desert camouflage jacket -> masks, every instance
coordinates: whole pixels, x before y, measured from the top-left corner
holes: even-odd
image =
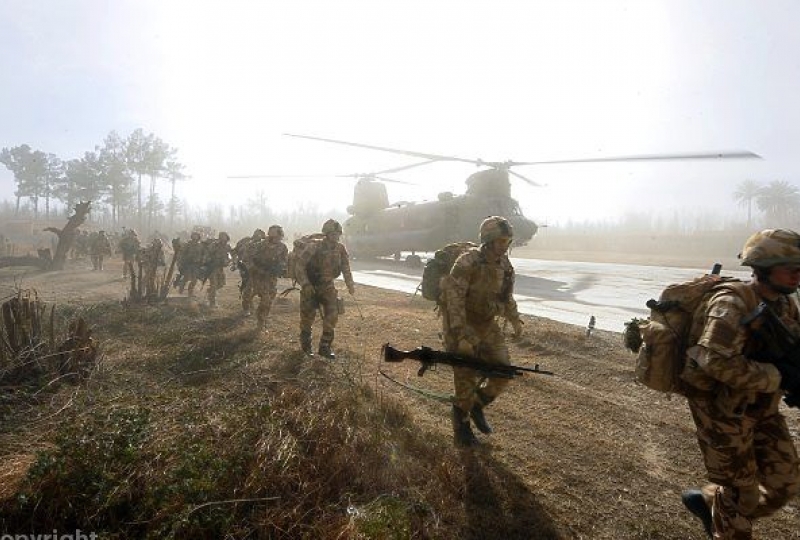
[[[441,285],[443,301],[451,330],[463,329],[468,324],[472,326],[482,326],[488,324],[497,316],[501,316],[510,321],[518,321],[519,315],[516,302],[513,297],[514,279],[514,271],[509,259],[505,255],[496,262],[489,262],[483,252],[483,248],[473,248],[459,256],[449,274],[442,279]]]
[[[140,242],[137,236],[128,235],[119,240],[118,245],[119,249],[122,253],[124,258],[128,259],[132,259],[136,254],[140,247]]]
[[[181,247],[179,254],[179,263],[181,267],[188,267],[190,266],[199,267],[203,262],[205,247],[201,241],[197,240],[190,240]]]
[[[773,414],[777,411],[782,393],[779,388],[781,376],[777,368],[769,362],[756,360],[771,343],[765,343],[752,326],[743,323],[746,317],[751,314],[761,300],[755,291],[755,283],[748,286],[754,291],[751,301],[731,291],[721,291],[713,295],[706,305],[701,305],[699,309],[705,311],[695,315],[695,319],[700,321],[701,328],[697,345],[689,349],[682,377],[691,387],[712,396],[720,412],[733,415],[743,414],[749,409],[759,414]],[[796,336],[800,337],[800,317],[796,303],[787,296],[783,296],[770,305],[783,322]]]
[[[349,263],[349,255],[345,247],[341,242],[331,246],[326,240],[313,243],[298,259],[296,271],[297,282],[301,287],[308,284],[316,286],[325,283],[332,283],[338,276],[342,274],[348,288],[352,288],[354,284]]]
[[[267,274],[278,277],[284,275],[287,266],[288,252],[287,246],[281,242],[272,242],[267,239],[264,240],[252,241],[245,246],[244,255],[240,254],[240,258],[248,270],[257,274]]]
[[[231,260],[231,248],[227,242],[223,243],[218,239],[212,241],[208,246],[206,254],[205,253],[204,263],[213,269],[218,269],[227,266]]]
[[[93,255],[111,255],[112,251],[111,244],[108,237],[99,235],[93,239],[90,245],[90,253]]]
[[[140,263],[146,268],[155,268],[158,266],[165,266],[165,261],[163,247],[151,245],[140,250]]]

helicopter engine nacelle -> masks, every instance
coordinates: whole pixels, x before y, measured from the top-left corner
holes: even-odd
[[[354,195],[353,204],[347,208],[347,211],[353,215],[366,214],[374,213],[389,207],[389,202],[386,187],[383,183],[366,179],[362,179],[357,182],[354,189]]]
[[[483,197],[511,197],[511,192],[508,171],[500,169],[490,169],[477,172],[469,176],[466,181],[467,187],[467,194]]]

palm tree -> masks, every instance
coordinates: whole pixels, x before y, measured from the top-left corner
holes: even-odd
[[[760,184],[753,180],[748,179],[740,183],[733,195],[735,200],[739,203],[739,206],[747,206],[747,228],[751,229],[752,213],[752,203],[758,196],[762,188]]]
[[[792,216],[797,213],[800,202],[800,191],[796,186],[792,185],[785,181],[774,181],[760,190],[756,200],[758,208],[765,213],[768,226],[785,227],[789,227],[789,221]]]

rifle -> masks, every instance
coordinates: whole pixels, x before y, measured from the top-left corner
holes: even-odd
[[[382,348],[382,354],[385,361],[390,362],[400,362],[406,359],[418,360],[422,364],[416,375],[423,376],[425,372],[436,364],[445,364],[455,367],[471,368],[477,371],[483,376],[493,378],[504,378],[511,379],[517,376],[521,376],[525,373],[534,373],[542,375],[555,375],[552,372],[540,369],[538,364],[534,364],[533,368],[512,365],[490,364],[476,358],[456,353],[435,350],[429,347],[422,346],[410,351],[399,350],[392,347],[387,343]]]
[[[758,360],[774,363],[781,362],[786,362],[794,364],[800,364],[800,341],[766,302],[761,302],[754,311],[743,319],[742,324],[748,325],[762,316],[766,318],[766,325],[762,324],[755,327],[755,332],[760,335],[767,348]],[[800,408],[800,388],[794,388],[787,391],[783,401],[788,407]]]

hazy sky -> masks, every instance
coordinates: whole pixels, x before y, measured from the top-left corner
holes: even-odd
[[[624,155],[748,149],[765,157],[760,161],[523,166],[517,171],[548,185],[537,189],[515,182],[513,192],[528,216],[544,222],[608,218],[636,208],[735,208],[730,194],[743,179],[800,181],[796,152],[800,137],[800,1],[645,1],[464,1],[336,1],[0,0],[0,148],[24,143],[69,160],[95,148],[112,129],[124,135],[140,127],[176,147],[193,180],[182,185],[180,194],[194,204],[244,202],[263,189],[273,206],[297,204],[303,197],[324,209],[350,204],[354,180],[229,180],[227,176],[249,174],[342,174],[368,172],[414,162],[413,158],[284,137],[289,132],[468,158],[527,161]],[[391,200],[432,199],[440,191],[464,192],[463,180],[476,169],[468,164],[439,163],[394,176],[422,184],[417,187],[389,186]],[[12,198],[12,174],[0,166],[0,197]]]

